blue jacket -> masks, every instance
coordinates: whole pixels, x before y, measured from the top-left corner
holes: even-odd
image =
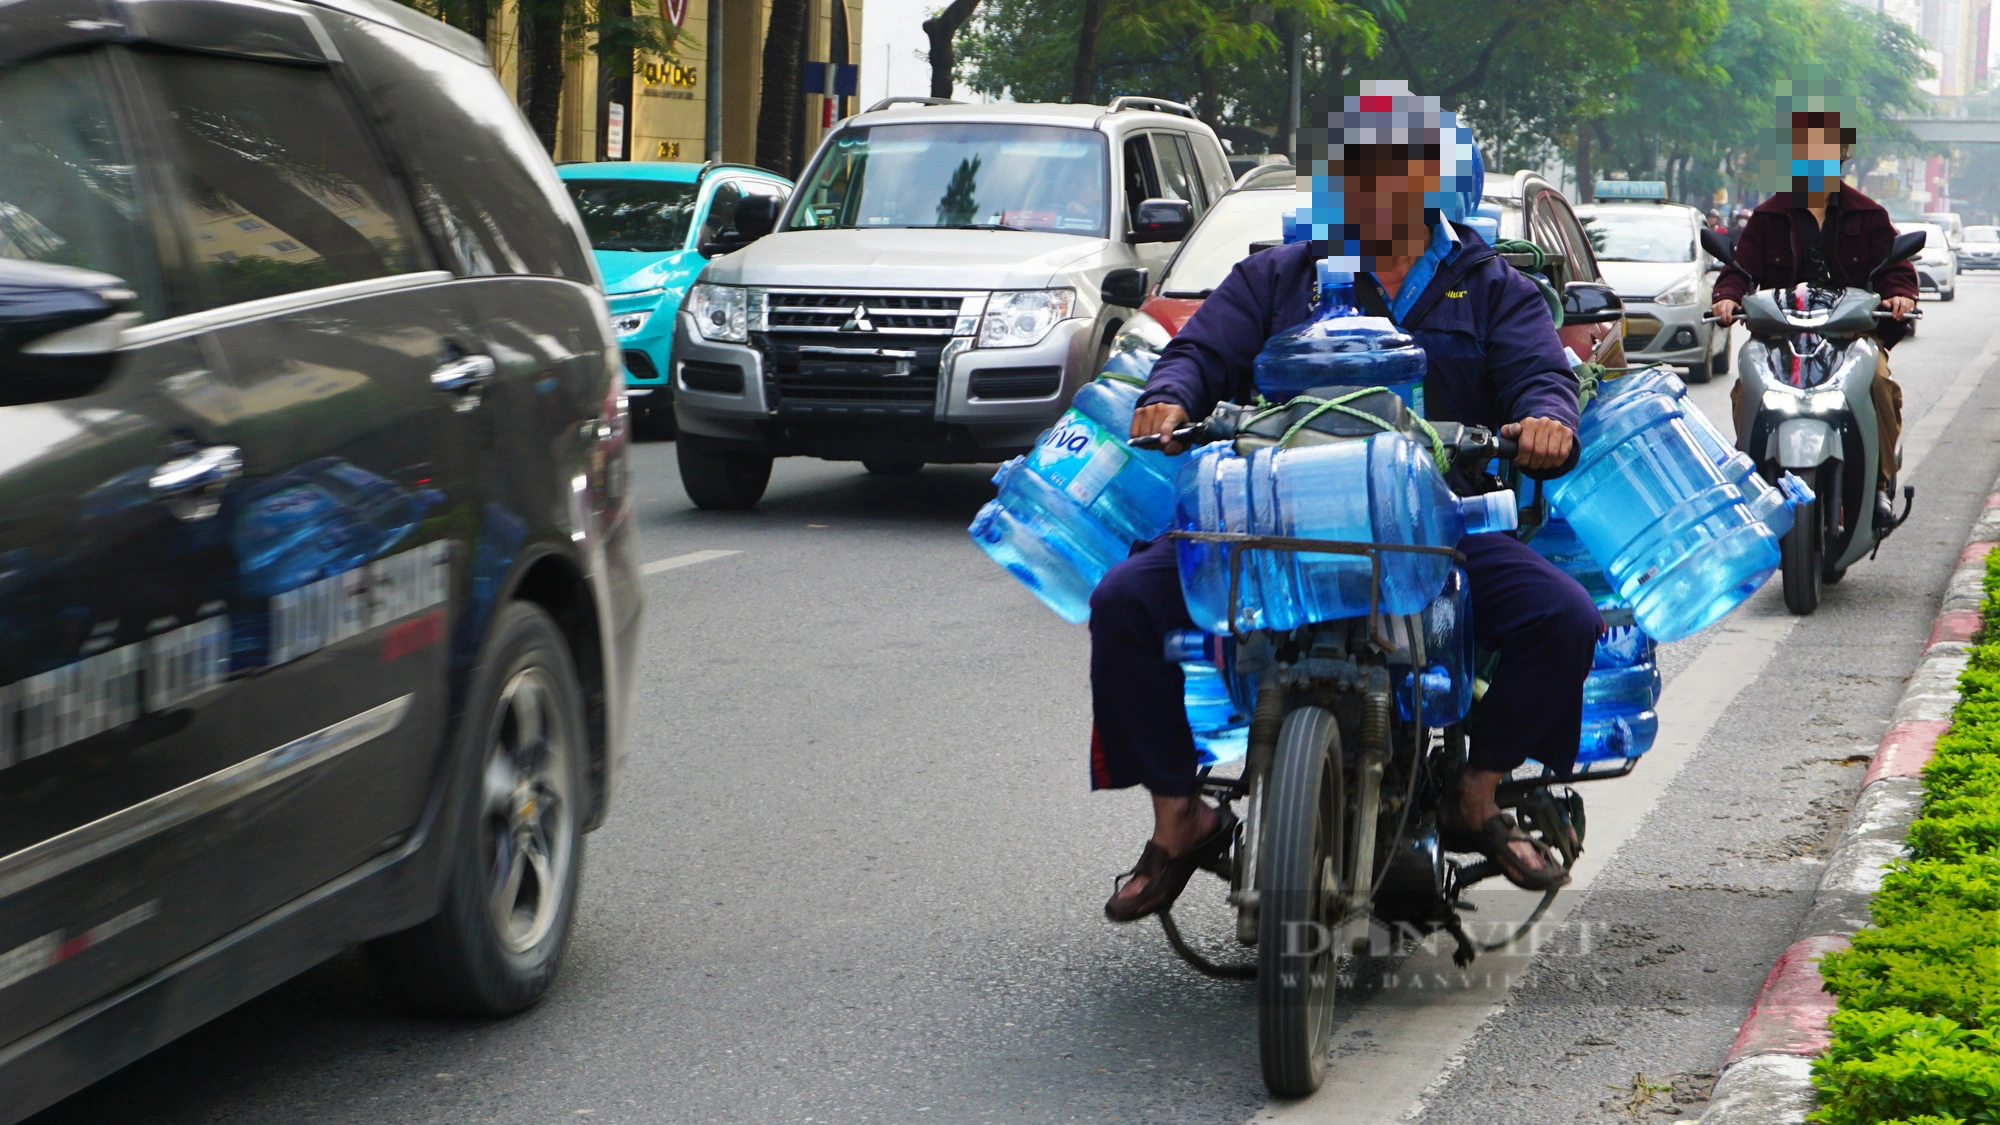
[[[1575,431],[1578,424],[1578,382],[1570,369],[1547,306],[1536,285],[1505,262],[1475,231],[1454,223],[1462,245],[1458,254],[1440,268],[1400,325],[1427,354],[1424,401],[1428,418],[1491,427],[1536,416],[1559,420]],[[1312,318],[1316,262],[1313,242],[1300,242],[1263,250],[1240,261],[1160,354],[1139,402],[1176,404],[1198,421],[1224,399],[1249,403],[1254,397],[1253,362],[1267,339]]]

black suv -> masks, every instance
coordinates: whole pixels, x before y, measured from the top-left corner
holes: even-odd
[[[399,5],[371,0],[0,0],[0,1120],[23,1117],[349,945],[363,941],[388,987],[423,1009],[501,1015],[534,1003],[556,973],[576,900],[584,834],[603,820],[624,735],[639,611],[617,353],[582,228],[554,170],[470,39]]]

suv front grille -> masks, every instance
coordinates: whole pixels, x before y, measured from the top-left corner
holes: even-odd
[[[831,339],[821,334],[772,332],[761,342],[772,405],[780,414],[799,414],[929,419],[934,413],[940,359],[948,341],[937,337],[849,333]]]
[[[984,293],[886,292],[810,290],[767,290],[765,324],[773,332],[799,331],[867,337],[876,331],[943,336],[971,334],[983,309]]]

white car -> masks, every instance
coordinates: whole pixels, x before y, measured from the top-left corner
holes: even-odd
[[[1966,226],[1959,248],[1960,268],[1964,270],[1981,269],[2000,269],[2000,227],[1985,225]]]
[[[1702,321],[1710,308],[1714,274],[1720,265],[1700,248],[1701,213],[1693,207],[1671,203],[1634,201],[1578,205],[1575,210],[1589,238],[1605,278],[1625,302],[1627,318],[1626,355],[1633,364],[1674,364],[1686,370],[1690,382],[1703,382],[1729,369],[1728,333]]]
[[[1942,226],[1926,223],[1895,223],[1898,233],[1922,231],[1927,235],[1926,244],[1914,264],[1917,272],[1920,292],[1927,291],[1935,293],[1940,301],[1952,301],[1955,297],[1958,267],[1957,258],[1950,246],[1947,233]]]

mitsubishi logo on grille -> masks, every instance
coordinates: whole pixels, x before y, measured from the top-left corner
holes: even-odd
[[[845,332],[875,332],[876,330],[869,318],[869,310],[865,304],[857,304],[853,309],[848,320],[841,326],[840,331]]]

